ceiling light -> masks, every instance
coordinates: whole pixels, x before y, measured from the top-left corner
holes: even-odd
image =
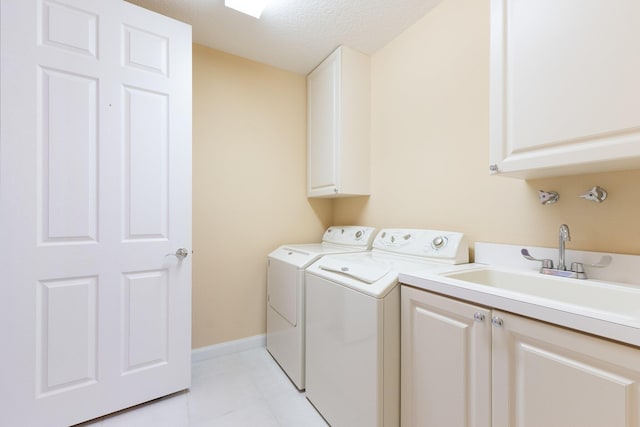
[[[256,18],[260,18],[263,11],[267,5],[271,0],[225,0],[225,6],[236,10],[243,13],[247,14]]]

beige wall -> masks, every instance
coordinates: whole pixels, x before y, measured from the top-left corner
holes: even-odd
[[[640,254],[640,171],[624,172],[529,181],[488,175],[489,93],[489,0],[446,0],[430,13],[372,57],[372,194],[370,198],[346,199],[335,202],[333,218],[334,223],[359,223],[381,227],[417,227],[465,231],[471,242],[484,241],[556,247],[558,225],[566,222],[571,228],[572,239],[567,248]],[[577,197],[596,184],[609,191],[609,199],[599,205]],[[559,191],[561,200],[556,204],[544,206],[537,201],[537,189]]]
[[[447,0],[372,57],[372,195],[368,198],[329,200],[308,200],[305,195],[305,77],[194,45],[194,208],[193,348],[265,333],[266,255],[279,244],[316,241],[327,225],[354,223],[385,227],[416,227],[465,231],[471,240],[554,247],[557,243],[557,229],[562,222],[570,225],[573,239],[568,248],[640,254],[640,171],[526,181],[488,175],[489,77],[489,0]],[[600,205],[583,200],[577,196],[597,184],[609,190],[609,199]],[[562,195],[559,204],[544,206],[537,201],[537,189],[556,190]]]
[[[305,196],[306,168],[306,86],[305,77],[196,45],[193,49],[193,284],[193,348],[265,333],[266,255],[280,244],[317,241],[331,220],[331,202],[326,200],[309,201]]]

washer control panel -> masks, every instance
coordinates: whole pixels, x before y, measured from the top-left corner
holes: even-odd
[[[353,246],[360,246],[369,249],[375,236],[375,227],[355,226],[331,226],[324,233],[322,241],[326,243]]]
[[[468,262],[468,245],[463,233],[449,231],[418,229],[382,229],[377,235],[373,244],[373,248],[382,251],[418,257],[438,262],[458,264]]]

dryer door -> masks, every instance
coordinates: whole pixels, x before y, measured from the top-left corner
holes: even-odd
[[[267,296],[268,304],[278,313],[293,326],[297,326],[297,321],[298,307],[297,303],[299,293],[302,292],[301,288],[304,278],[304,270],[299,269],[293,265],[273,258],[269,258],[268,266],[267,289]]]

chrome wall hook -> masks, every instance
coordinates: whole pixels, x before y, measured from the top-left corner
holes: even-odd
[[[559,194],[557,192],[553,191],[547,191],[539,190],[538,192],[538,196],[539,200],[543,205],[552,204],[557,202],[559,198]]]
[[[580,197],[597,203],[601,203],[605,200],[607,196],[607,191],[602,188],[598,186],[594,186],[593,188],[589,190],[584,194],[579,196]]]

